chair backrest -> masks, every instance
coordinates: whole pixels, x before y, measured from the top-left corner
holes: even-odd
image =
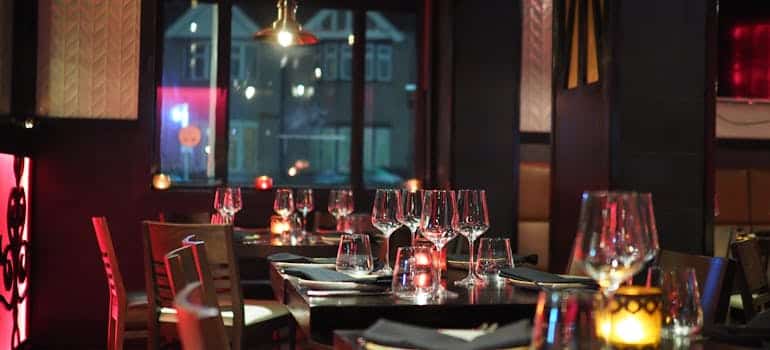
[[[111,307],[115,308],[119,305],[127,303],[126,292],[119,266],[117,257],[114,248],[106,217],[92,217],[92,222],[99,247],[108,283],[109,289],[110,297],[116,299],[117,303],[111,303]],[[119,311],[115,309],[110,312],[115,313]]]
[[[521,254],[538,254],[537,268],[547,271],[549,258],[550,198],[550,164],[546,163],[526,162],[520,162],[520,167],[518,219],[518,249]]]
[[[704,314],[704,323],[708,325],[723,322],[726,318],[735,270],[734,262],[725,258],[701,256],[665,250],[661,250],[658,259],[659,265],[663,271],[670,271],[676,268],[689,267],[694,268],[699,285],[702,306]]]
[[[187,247],[183,246],[173,250],[165,255],[165,266],[169,280],[170,288],[174,296],[186,286],[191,283],[198,282],[204,283],[199,277],[196,266],[193,252],[191,247]]]
[[[217,350],[229,348],[228,340],[226,336],[224,325],[221,318],[219,310],[216,306],[204,302],[204,295],[202,285],[199,281],[189,284],[176,295],[174,304],[178,315],[178,329],[183,349],[188,350]]]
[[[232,299],[241,303],[237,269],[232,251],[232,226],[226,225],[196,224],[179,224],[144,221],[143,225],[145,250],[145,271],[146,287],[151,306],[157,310],[161,307],[173,307],[173,293],[165,266],[165,254],[181,246],[184,238],[192,234],[196,234],[208,243],[208,247],[217,252],[210,254],[210,265],[216,265],[229,271],[229,276],[235,276],[228,279],[230,287],[228,291],[235,293],[239,297]],[[220,253],[221,249],[229,249],[229,253]]]
[[[742,281],[750,293],[755,293],[761,291],[766,291],[768,287],[768,282],[761,256],[761,251],[759,243],[756,239],[747,239],[731,243],[731,250],[735,258],[738,262],[741,271]]]
[[[175,212],[161,212],[159,216],[159,221],[163,222],[174,223],[201,224],[207,224],[211,222],[211,214],[207,212],[193,212],[189,213]]]

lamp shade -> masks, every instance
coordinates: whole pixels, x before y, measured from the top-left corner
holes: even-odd
[[[296,0],[277,0],[277,7],[278,10],[277,19],[273,22],[271,27],[259,31],[254,34],[254,39],[257,40],[276,43],[284,47],[299,45],[310,45],[315,44],[319,41],[315,35],[302,29],[301,25],[297,22],[296,17],[297,4]]]

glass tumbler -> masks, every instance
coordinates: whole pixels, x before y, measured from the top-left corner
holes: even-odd
[[[372,272],[373,268],[373,260],[369,238],[367,234],[343,234],[341,236],[335,266],[337,271],[353,275],[366,275]]]
[[[499,276],[500,270],[514,267],[510,245],[510,240],[507,238],[481,238],[477,258],[475,270],[476,274],[487,283],[500,284],[505,280]]]
[[[682,268],[667,272],[663,275],[662,285],[664,300],[663,336],[670,338],[687,337],[698,334],[703,326],[703,312],[700,299],[699,288],[694,268]]]
[[[433,249],[429,247],[398,247],[394,268],[392,284],[392,291],[397,297],[407,299],[426,299],[431,296],[434,290],[434,283],[433,279],[436,273],[436,268],[433,260]]]
[[[605,342],[596,336],[597,332],[595,319],[598,315],[596,311],[601,309],[601,298],[596,292],[581,290],[558,290],[556,291],[542,291],[539,295],[535,313],[530,349],[597,349],[602,348]]]

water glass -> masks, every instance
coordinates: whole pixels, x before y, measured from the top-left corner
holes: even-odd
[[[496,284],[502,283],[505,280],[499,276],[500,270],[514,267],[510,245],[510,240],[507,238],[482,238],[480,241],[475,269],[476,275],[486,282]]]
[[[683,268],[667,272],[663,276],[662,282],[664,301],[663,336],[672,338],[681,337],[688,337],[699,333],[703,325],[703,311],[701,305],[699,288],[695,271],[693,268]]]
[[[596,336],[597,332],[595,319],[597,310],[601,310],[601,298],[595,292],[575,290],[563,290],[559,291],[542,291],[539,295],[535,313],[530,349],[597,349],[603,347],[605,342]]]
[[[353,275],[367,275],[373,271],[373,260],[369,238],[367,234],[343,234],[341,236],[335,266],[337,271]]]
[[[395,295],[400,298],[421,300],[429,298],[433,294],[434,288],[434,279],[436,275],[433,253],[433,249],[428,247],[398,247],[394,268],[392,284],[392,290]]]

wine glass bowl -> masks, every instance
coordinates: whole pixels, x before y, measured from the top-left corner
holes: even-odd
[[[397,221],[409,229],[411,234],[411,241],[413,245],[417,234],[416,233],[419,227],[422,205],[422,191],[413,191],[402,189],[400,193]]]
[[[293,195],[293,191],[290,189],[277,189],[275,193],[275,197],[273,205],[274,212],[279,215],[285,219],[289,217],[293,213],[295,209]]]
[[[296,199],[295,205],[295,209],[302,214],[302,230],[304,233],[306,229],[307,215],[314,210],[313,190],[308,188],[303,189],[298,189]]]
[[[642,268],[649,254],[648,239],[640,215],[638,194],[633,192],[619,192],[597,191],[583,193],[578,228],[573,251],[573,262],[583,269],[587,275],[595,279],[606,296],[612,296],[621,283],[630,278]]]
[[[216,189],[214,204],[214,208],[218,211],[222,218],[224,224],[233,224],[233,219],[235,214],[242,209],[242,200],[240,187],[221,187]]]
[[[345,217],[353,213],[354,209],[353,194],[351,189],[332,189],[329,194],[328,211],[335,219],[339,223],[340,218]]]

